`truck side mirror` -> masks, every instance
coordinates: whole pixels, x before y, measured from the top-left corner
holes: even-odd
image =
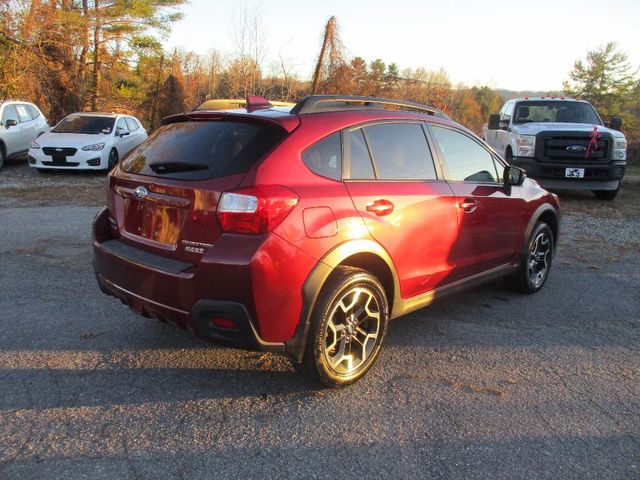
[[[493,114],[489,116],[488,124],[487,128],[489,129],[487,130],[497,130],[499,129],[499,125],[500,115],[498,114]]]
[[[17,120],[13,119],[7,119],[5,123],[5,128],[9,129],[10,127],[14,127],[18,125],[18,124]]]
[[[617,131],[621,131],[622,129],[622,118],[619,116],[612,116],[610,124],[610,128]]]

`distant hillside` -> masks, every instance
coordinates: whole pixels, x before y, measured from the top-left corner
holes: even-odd
[[[514,91],[503,89],[496,89],[496,92],[502,96],[505,100],[509,100],[514,98],[525,97],[538,97],[561,96],[565,94],[561,91]]]

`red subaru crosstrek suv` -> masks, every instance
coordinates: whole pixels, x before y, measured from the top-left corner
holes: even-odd
[[[172,116],[113,170],[108,179],[108,204],[93,222],[94,266],[101,290],[118,298],[138,313],[189,328],[204,339],[237,347],[289,354],[323,384],[338,388],[361,378],[377,360],[390,320],[423,307],[442,296],[499,276],[524,293],[539,291],[548,277],[558,237],[559,213],[557,198],[526,177],[521,169],[508,165],[478,137],[437,110],[414,103],[367,97],[309,96],[290,109],[275,108],[259,97],[249,97],[245,109],[229,111],[200,111]]]

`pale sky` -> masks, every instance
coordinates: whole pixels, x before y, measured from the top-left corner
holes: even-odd
[[[454,83],[462,82],[469,85],[482,84],[514,90],[560,90],[575,60],[585,56],[585,52],[609,41],[618,41],[620,49],[628,53],[632,65],[640,67],[640,0],[616,0],[611,2],[591,0],[509,0],[437,0],[192,0],[183,10],[186,17],[175,25],[166,45],[205,54],[212,49],[228,54],[233,53],[232,18],[238,3],[256,7],[261,11],[266,35],[266,68],[281,56],[289,63],[295,65],[295,71],[301,79],[310,78],[320,47],[323,29],[330,16],[336,15],[342,40],[348,56],[360,56],[369,62],[379,57],[386,63],[396,62],[400,69],[423,67],[428,70],[445,69]]]

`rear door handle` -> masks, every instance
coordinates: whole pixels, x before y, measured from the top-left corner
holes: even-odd
[[[366,205],[366,210],[373,213],[377,216],[384,216],[388,215],[392,213],[394,209],[393,203],[389,201],[384,199],[380,199]]]
[[[478,204],[475,200],[470,198],[466,198],[461,202],[457,205],[466,213],[470,213],[474,212],[477,208]]]

